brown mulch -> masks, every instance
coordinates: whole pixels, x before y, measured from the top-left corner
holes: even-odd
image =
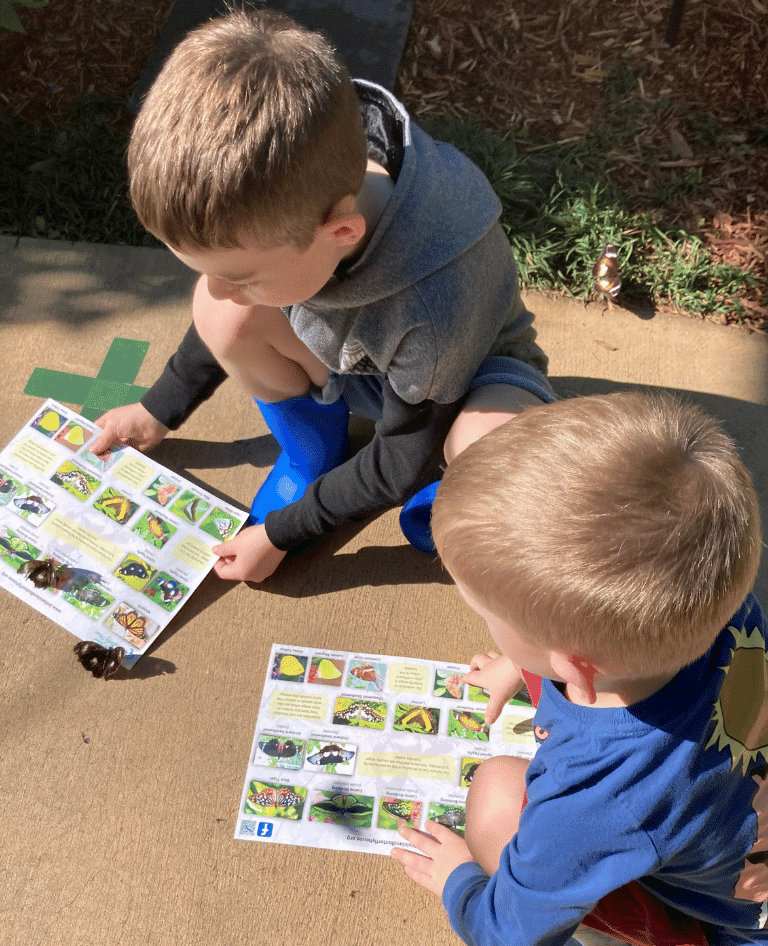
[[[395,92],[415,116],[451,115],[476,121],[531,148],[544,148],[548,142],[580,142],[602,124],[634,123],[632,136],[622,138],[609,155],[609,174],[640,208],[652,210],[658,220],[700,234],[715,262],[727,262],[754,273],[761,286],[744,300],[747,327],[760,327],[768,318],[768,0],[687,0],[677,43],[671,47],[664,40],[671,0],[561,0],[546,4],[535,0],[417,0]],[[0,109],[35,124],[59,113],[72,98],[91,92],[127,99],[175,0],[52,0],[39,12],[16,7],[28,33],[23,37],[0,30]],[[702,183],[694,197],[686,184],[699,177]]]

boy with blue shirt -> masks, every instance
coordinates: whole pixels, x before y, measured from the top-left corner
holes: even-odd
[[[515,263],[498,220],[502,206],[484,176],[465,156],[420,131],[394,97],[375,84],[351,81],[326,41],[282,16],[264,10],[233,13],[194,30],[173,52],[143,104],[132,134],[128,157],[132,201],[143,224],[200,276],[193,299],[193,324],[161,377],[139,403],[108,412],[99,422],[105,431],[93,448],[99,452],[118,439],[150,450],[229,375],[254,397],[283,452],[254,500],[250,527],[216,549],[220,577],[261,580],[273,572],[289,548],[411,498],[401,521],[408,537],[419,547],[430,549],[429,510],[440,465],[497,420],[555,397],[544,375],[547,360],[534,341],[533,318],[520,301]],[[349,412],[377,421],[373,441],[346,460]]]
[[[394,850],[409,877],[441,896],[455,932],[472,946],[564,944],[584,922],[637,944],[700,943],[721,946],[768,941],[768,624],[751,592],[761,553],[760,513],[755,491],[731,441],[706,414],[669,396],[629,393],[562,401],[525,412],[468,447],[449,465],[434,502],[432,528],[438,550],[467,604],[485,620],[499,651],[475,655],[465,681],[490,690],[486,722],[495,721],[528,674],[544,678],[533,725],[539,748],[531,763],[504,755],[481,763],[467,798],[466,841],[431,821],[424,832],[401,826],[401,835],[421,852]],[[625,932],[620,914],[605,922],[606,912],[623,891],[642,904],[643,928]]]

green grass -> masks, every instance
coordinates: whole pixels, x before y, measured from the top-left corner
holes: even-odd
[[[536,151],[470,123],[447,118],[419,122],[434,136],[451,143],[471,157],[487,175],[503,204],[501,223],[516,254],[524,287],[560,291],[584,299],[593,291],[592,267],[606,242],[617,245],[623,280],[622,301],[649,306],[664,302],[691,313],[725,313],[731,321],[741,319],[738,295],[756,284],[753,276],[733,267],[713,264],[701,240],[685,231],[657,224],[650,213],[632,209],[611,183],[604,170],[607,152],[635,130],[642,118],[627,96],[633,74],[619,72],[608,88],[616,106],[609,110],[609,122],[577,147],[555,144]],[[57,125],[34,129],[0,112],[0,233],[73,241],[148,246],[159,245],[139,224],[125,195],[125,153],[129,120],[121,103],[92,96],[75,105]],[[702,134],[717,134],[716,125],[704,123]]]
[[[754,276],[732,266],[713,264],[701,239],[678,228],[666,227],[654,221],[652,214],[631,209],[603,171],[608,141],[599,146],[591,139],[576,147],[554,146],[543,152],[528,153],[510,139],[504,140],[489,131],[459,120],[435,119],[421,124],[434,136],[451,143],[470,156],[487,175],[503,204],[501,222],[517,258],[522,283],[528,288],[564,292],[575,297],[587,299],[594,289],[592,268],[606,242],[616,244],[623,279],[621,299],[649,307],[663,301],[691,314],[725,313],[737,319],[743,314],[737,295],[756,284]]]
[[[128,116],[121,104],[103,98],[89,97],[75,104],[56,126],[33,128],[0,112],[0,233],[72,241],[149,246],[160,245],[140,225],[126,197],[125,151],[127,142]]]

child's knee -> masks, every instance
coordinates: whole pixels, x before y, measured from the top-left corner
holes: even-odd
[[[501,853],[517,831],[525,789],[525,775],[528,765],[527,761],[515,757],[498,756],[487,760],[478,767],[473,778],[467,798],[465,837],[473,856],[490,875],[497,869]]]
[[[480,818],[486,817],[491,809],[500,807],[505,811],[515,805],[515,795],[519,797],[520,803],[515,809],[518,817],[525,787],[525,775],[528,765],[527,761],[516,757],[504,756],[494,756],[478,766],[469,789],[467,803],[468,810],[473,809],[472,813]]]
[[[540,398],[525,389],[502,383],[492,383],[475,389],[468,395],[447,436],[444,447],[445,460],[449,463],[470,444],[531,406],[537,406],[544,403]]]

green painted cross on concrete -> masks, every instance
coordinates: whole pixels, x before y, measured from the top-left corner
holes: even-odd
[[[133,384],[149,347],[148,342],[119,338],[114,338],[96,378],[87,376],[41,368],[34,369],[23,392],[32,396],[53,399],[82,407],[79,413],[88,419],[94,420],[109,409],[137,402],[148,389],[137,385]]]

